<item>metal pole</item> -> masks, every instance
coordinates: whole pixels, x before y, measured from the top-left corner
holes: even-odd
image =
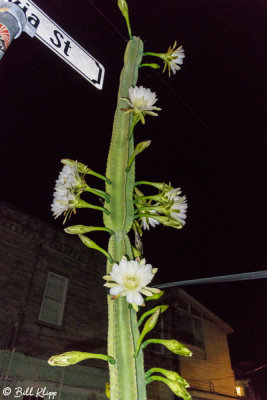
[[[22,9],[17,5],[13,3],[4,0],[0,0],[0,61],[13,40],[19,37],[22,31],[24,31],[32,37],[34,36],[36,29],[32,25],[27,22],[26,16]]]
[[[267,270],[263,270],[263,271],[252,272],[248,273],[244,273],[228,275],[214,277],[189,280],[168,283],[157,285],[155,285],[155,287],[165,289],[163,288],[173,287],[184,286],[188,285],[203,284],[215,283],[226,282],[241,281],[245,280],[262,279],[267,278]]]

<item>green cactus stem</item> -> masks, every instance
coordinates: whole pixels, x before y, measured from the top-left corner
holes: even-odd
[[[106,184],[106,191],[110,196],[110,201],[103,206],[109,210],[109,215],[104,214],[104,223],[106,228],[111,229],[114,233],[109,240],[108,251],[115,262],[119,262],[124,254],[130,259],[133,259],[132,247],[127,234],[132,226],[134,217],[133,194],[135,176],[135,166],[133,161],[130,170],[126,171],[129,160],[134,152],[134,146],[133,135],[129,138],[133,118],[131,114],[123,112],[124,98],[128,97],[129,88],[136,85],[139,66],[142,60],[143,48],[143,43],[140,38],[134,37],[127,43],[124,59],[124,64],[121,74],[117,105],[114,118],[113,130],[107,163],[106,176],[112,183],[111,185]],[[117,361],[114,365],[109,364],[110,374],[110,400],[146,400],[146,388],[142,350],[135,360],[133,356],[135,349],[134,343],[138,342],[139,334],[137,323],[136,312],[129,308],[124,297],[113,300],[108,295],[108,354]],[[107,265],[107,274],[111,272],[112,264],[108,260]]]

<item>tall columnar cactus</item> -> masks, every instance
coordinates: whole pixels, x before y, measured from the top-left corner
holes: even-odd
[[[181,191],[168,184],[144,181],[135,182],[135,157],[150,145],[150,141],[144,141],[134,147],[134,128],[140,122],[144,124],[146,115],[157,116],[156,95],[148,89],[136,86],[139,68],[144,66],[158,68],[158,64],[141,64],[145,55],[158,57],[164,61],[164,68],[175,73],[183,62],[184,54],[182,47],[176,48],[176,43],[165,53],[144,53],[142,39],[132,36],[126,0],[119,0],[118,5],[126,21],[130,39],[127,45],[124,57],[124,64],[121,75],[106,172],[105,176],[96,173],[83,164],[69,159],[62,160],[64,166],[56,183],[52,208],[55,218],[64,213],[66,221],[77,208],[89,208],[102,211],[105,225],[100,227],[77,225],[67,227],[65,231],[70,234],[77,234],[86,246],[102,252],[107,258],[107,271],[104,277],[106,287],[111,288],[107,299],[108,305],[108,355],[74,351],[50,357],[49,365],[67,366],[89,358],[100,358],[109,363],[110,377],[110,389],[106,394],[112,400],[146,400],[146,385],[155,380],[162,381],[179,397],[191,399],[187,391],[188,383],[175,372],[157,368],[151,369],[145,373],[143,350],[149,343],[159,343],[177,355],[190,356],[192,352],[176,340],[149,339],[144,341],[146,334],[152,330],[160,316],[168,307],[164,305],[155,307],[145,312],[138,321],[137,317],[140,307],[145,305],[142,293],[148,300],[159,299],[164,292],[148,286],[157,270],[142,259],[142,245],[141,238],[143,231],[160,223],[178,229],[182,228],[185,222],[187,205],[185,196],[181,196]],[[108,250],[103,249],[86,235],[97,230],[107,231],[110,235]],[[91,174],[105,181],[105,191],[90,187],[84,177]],[[96,206],[81,199],[81,195],[89,191],[104,200],[104,205]],[[140,189],[141,185],[153,189],[156,193],[145,195]],[[133,229],[136,243],[131,244],[128,234]],[[139,331],[143,322],[143,329]]]

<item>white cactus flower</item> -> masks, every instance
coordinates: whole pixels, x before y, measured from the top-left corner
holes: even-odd
[[[146,296],[153,296],[151,294],[161,292],[157,289],[145,286],[150,283],[158,269],[153,269],[150,264],[145,264],[145,259],[141,260],[142,261],[132,260],[128,261],[125,256],[118,264],[114,264],[110,273],[111,274],[104,277],[108,282],[103,286],[110,287],[110,294],[117,297],[126,296],[126,301],[131,304],[132,304],[135,310],[145,302],[141,294],[141,293]]]
[[[164,67],[163,72],[165,71],[168,66],[168,72],[170,77],[171,73],[176,74],[176,71],[181,70],[180,65],[184,64],[183,63],[183,60],[185,57],[184,51],[181,45],[177,48],[176,49],[177,44],[176,40],[174,44],[172,47],[170,46],[167,52],[167,53],[158,55],[164,60]]]
[[[83,182],[82,178],[81,178],[76,166],[70,167],[72,166],[65,165],[60,173],[57,181],[55,182],[58,183],[59,183],[63,185],[67,188],[70,188],[78,186],[82,184]]]
[[[126,113],[133,112],[136,116],[140,118],[141,121],[144,125],[145,121],[144,116],[147,114],[154,116],[159,115],[155,111],[162,110],[154,105],[157,101],[156,93],[151,91],[150,89],[145,88],[142,86],[135,86],[134,88],[132,87],[129,88],[129,98],[122,98],[127,102],[129,106],[127,109],[123,109]]]
[[[165,194],[166,197],[171,200],[174,200],[174,198],[182,193],[181,188],[174,188],[172,189],[166,193]]]
[[[67,211],[75,208],[76,200],[76,196],[69,190],[67,188],[65,194],[58,194],[56,187],[55,189],[54,198],[52,203],[51,205],[51,209],[55,218],[55,219],[59,217],[61,215],[67,212]]]
[[[78,202],[78,196],[74,193],[78,192],[84,183],[84,182],[78,171],[76,166],[71,167],[66,164],[62,169],[56,182],[53,195],[54,199],[51,205],[51,209],[55,218],[57,218],[63,214],[67,214],[67,215],[73,211],[75,212],[75,208]]]
[[[174,219],[182,223],[182,225],[185,225],[186,215],[187,210],[188,206],[187,203],[186,196],[180,197],[182,196],[175,196],[173,200],[174,200],[174,204],[171,206],[170,211],[170,216]]]
[[[161,223],[157,220],[153,218],[149,217],[142,217],[141,220],[141,227],[145,230],[149,230],[149,227],[152,226],[153,228],[160,224]]]
[[[182,47],[183,46],[180,46],[173,52],[171,56],[172,60],[169,63],[171,70],[173,74],[176,74],[176,71],[180,70],[182,68],[178,65],[182,65],[183,64],[183,60],[185,57],[184,51]]]

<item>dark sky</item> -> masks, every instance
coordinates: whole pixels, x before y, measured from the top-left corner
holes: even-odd
[[[267,14],[267,4],[260,0],[238,0],[234,1],[194,0],[128,0],[133,33],[144,40],[146,51],[164,52],[175,40],[184,47],[186,55],[182,69],[172,78],[150,69],[141,69],[138,84],[157,92],[158,104],[162,109],[158,118],[147,118],[145,127],[138,126],[135,136],[137,141],[152,139],[152,144],[137,160],[137,179],[171,182],[175,187],[181,186],[188,199],[188,217],[186,226],[181,232],[162,227],[143,235],[146,260],[160,268],[157,279],[161,282],[255,271],[267,269],[266,256],[266,157],[264,90],[266,62],[264,20]],[[1,199],[60,227],[62,222],[54,222],[50,212],[54,182],[61,167],[59,161],[63,157],[77,159],[97,171],[104,172],[110,137],[119,76],[127,35],[125,25],[114,0],[48,1],[36,0],[36,4],[41,8],[90,53],[105,66],[106,72],[103,90],[98,91],[40,42],[24,34],[13,42],[0,64],[1,137],[0,141]],[[251,362],[244,370],[248,371],[265,363],[267,358],[266,340],[266,281],[255,281],[244,283],[229,283],[185,288],[231,325],[236,332],[230,340],[233,359]],[[95,213],[80,211],[71,223],[100,223]],[[248,376],[263,374],[265,370]]]

